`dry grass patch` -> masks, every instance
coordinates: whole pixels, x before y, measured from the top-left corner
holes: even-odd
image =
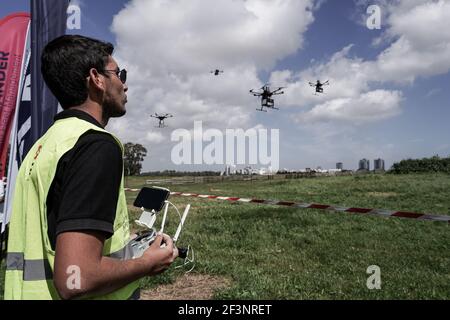
[[[391,197],[398,196],[398,193],[392,192],[369,192],[368,194],[369,196],[385,198],[387,197]]]
[[[175,283],[166,285],[161,285],[156,288],[148,290],[141,290],[141,300],[207,300],[212,299],[216,290],[226,288],[230,286],[231,282],[228,278],[216,276],[197,274],[185,274],[178,278]]]

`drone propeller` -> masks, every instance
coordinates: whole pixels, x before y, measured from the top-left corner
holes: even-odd
[[[255,89],[251,89],[250,91],[249,89],[249,93],[253,94],[255,96],[260,96],[264,93],[256,92],[253,90]]]
[[[286,87],[279,87],[279,88],[271,92],[274,93],[275,93],[285,88]]]

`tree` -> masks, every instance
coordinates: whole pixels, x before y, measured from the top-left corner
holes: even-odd
[[[140,144],[134,144],[129,142],[124,145],[124,165],[125,175],[128,176],[139,175],[141,171],[142,167],[142,162],[147,154],[147,149]]]
[[[430,158],[401,160],[399,163],[394,163],[390,171],[392,173],[399,174],[416,173],[420,173],[441,172],[450,173],[450,157],[446,158],[441,158],[437,155]]]

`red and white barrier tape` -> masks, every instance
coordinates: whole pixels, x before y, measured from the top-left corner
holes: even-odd
[[[321,204],[292,202],[285,201],[271,200],[254,199],[231,197],[227,197],[211,195],[204,195],[189,193],[175,192],[171,192],[171,195],[176,196],[195,197],[200,198],[224,200],[235,202],[253,203],[269,205],[274,205],[308,209],[317,209],[351,213],[375,215],[387,217],[395,217],[422,220],[428,220],[445,222],[450,223],[450,216],[430,214],[426,214],[404,211],[392,211],[377,209],[359,208],[353,207],[349,208],[326,205]]]
[[[227,197],[211,195],[204,195],[191,193],[171,192],[171,195],[176,196],[193,197],[209,199],[226,200],[234,202],[254,203],[259,204],[284,206],[307,209],[315,209],[362,214],[375,215],[387,217],[395,217],[422,220],[426,220],[446,222],[450,224],[450,216],[431,214],[427,214],[404,211],[392,211],[379,209],[359,208],[353,207],[349,208],[343,207],[339,207],[321,204],[292,202],[287,201],[269,200],[255,199],[232,197]],[[136,192],[141,190],[139,189],[135,189],[125,188],[125,191],[131,191]]]

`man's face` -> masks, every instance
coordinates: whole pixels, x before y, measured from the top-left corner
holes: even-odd
[[[127,97],[126,92],[128,89],[127,85],[120,80],[118,75],[114,71],[119,71],[119,68],[115,60],[110,56],[108,63],[105,67],[105,70],[113,70],[113,71],[106,71],[105,74],[106,74],[105,78],[106,88],[104,96],[103,107],[103,111],[105,116],[109,117],[119,117],[123,116],[126,112],[125,105],[127,101]]]

